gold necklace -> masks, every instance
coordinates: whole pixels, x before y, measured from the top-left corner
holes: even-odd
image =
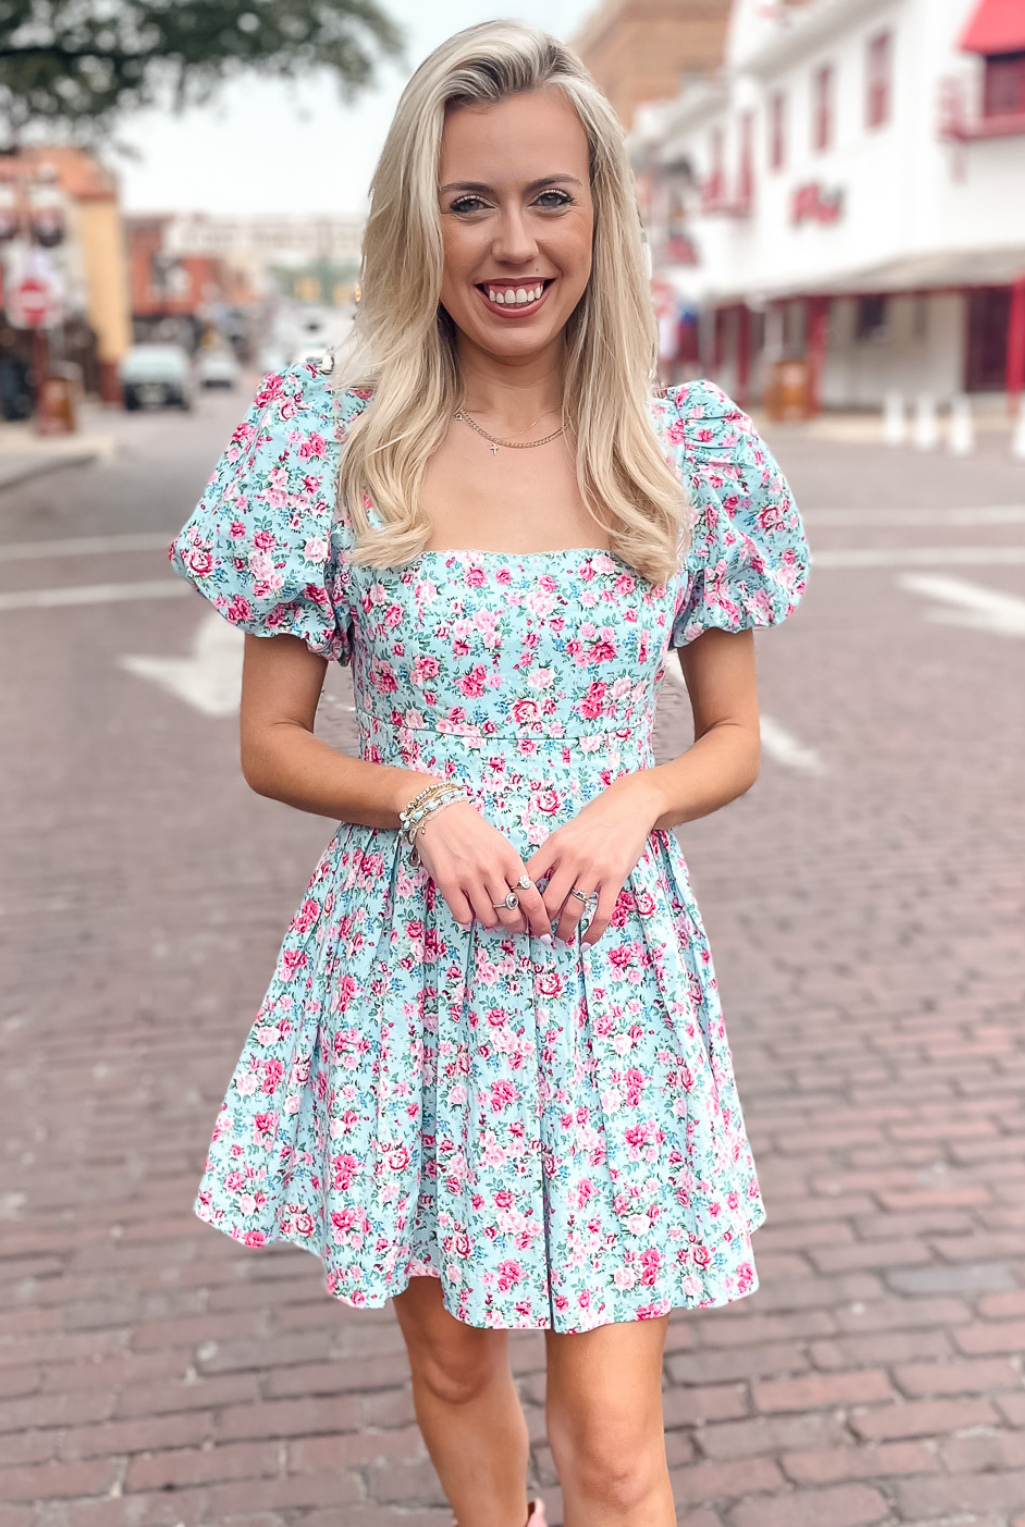
[[[491,442],[492,455],[496,455],[500,446],[507,448],[533,448],[549,442],[555,439],[564,432],[564,426],[560,426],[558,430],[536,441],[517,442],[499,439],[490,434],[478,424],[463,410],[459,408],[454,415],[454,419],[464,421],[479,434]]]

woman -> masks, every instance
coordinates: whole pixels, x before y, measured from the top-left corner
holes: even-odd
[[[807,548],[785,482],[747,418],[707,382],[660,395],[652,386],[656,339],[632,179],[616,119],[575,56],[551,37],[515,22],[492,22],[455,35],[418,69],[402,98],[373,183],[354,352],[343,378],[304,365],[267,378],[172,551],[173,564],[246,634],[241,726],[243,775],[255,791],[341,822],[314,873],[223,1105],[197,1201],[198,1215],[250,1246],[288,1239],[322,1256],[329,1291],[348,1304],[379,1307],[392,1297],[410,1355],[417,1419],[460,1527],[523,1527],[529,1439],[506,1359],[509,1328],[544,1328],[548,1346],[547,1429],[563,1489],[566,1527],[665,1527],[675,1520],[662,1431],[661,1360],[669,1310],[722,1304],[755,1290],[750,1234],[764,1216],[735,1089],[708,948],[673,828],[739,797],[758,773],[758,726],[752,628],[782,620],[802,594]],[[693,703],[697,741],[679,760],[655,767],[650,744],[655,696],[676,647]],[[360,758],[341,756],[313,734],[327,659],[353,665]]]

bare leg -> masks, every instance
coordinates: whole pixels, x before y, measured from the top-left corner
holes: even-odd
[[[417,1275],[393,1301],[410,1358],[416,1421],[460,1527],[524,1527],[528,1509],[526,1490],[529,1443],[527,1427],[508,1363],[508,1334],[502,1330],[482,1330],[455,1319],[443,1306],[439,1279]]]
[[[563,1489],[564,1527],[673,1527],[676,1518],[665,1452],[662,1405],[662,1360],[668,1317],[616,1324],[577,1334],[547,1333],[547,1422],[549,1439]]]

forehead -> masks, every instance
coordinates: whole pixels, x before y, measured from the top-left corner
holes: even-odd
[[[586,183],[588,176],[588,146],[585,132],[574,106],[558,88],[515,94],[498,102],[449,107],[443,128],[439,165],[440,181],[471,180],[494,184],[524,184],[562,172],[573,175]]]

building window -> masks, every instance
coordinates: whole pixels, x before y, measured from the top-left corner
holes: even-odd
[[[786,117],[786,98],[783,92],[777,92],[771,97],[769,111],[769,156],[770,168],[776,172],[784,168],[786,148],[785,139]]]
[[[855,332],[857,340],[876,340],[885,337],[887,325],[887,298],[883,295],[867,295],[858,297]]]
[[[722,128],[715,128],[711,134],[710,150],[711,172],[707,189],[708,200],[715,206],[722,201],[724,186],[724,134]]]
[[[986,57],[983,96],[983,115],[987,118],[997,116],[1025,114],[1025,51]]]
[[[891,33],[885,30],[869,39],[867,50],[867,78],[866,115],[867,125],[870,129],[885,125],[890,120],[891,110],[892,50]]]
[[[740,123],[740,154],[738,180],[738,201],[743,208],[750,208],[754,192],[754,173],[753,154],[754,132],[754,113],[749,111],[742,115]]]
[[[832,146],[834,128],[833,119],[834,71],[832,66],[824,65],[817,70],[813,77],[813,104],[812,137],[813,149],[817,152],[824,152]]]

